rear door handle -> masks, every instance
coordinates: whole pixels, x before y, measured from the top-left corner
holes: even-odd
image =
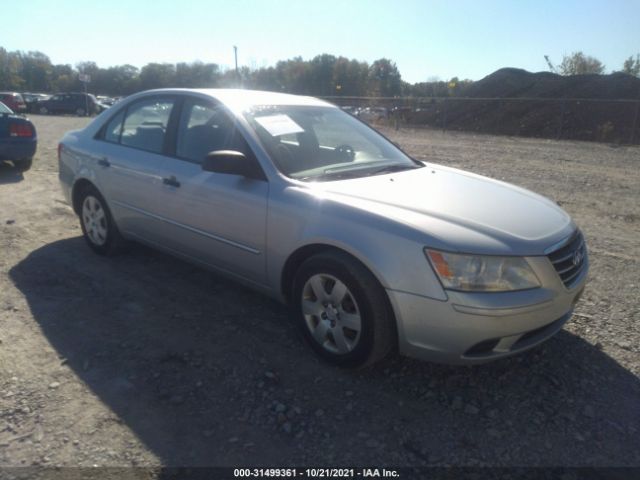
[[[177,187],[175,188],[180,187],[180,183],[176,178],[175,176],[172,176],[168,178],[163,178],[163,184],[170,186]]]
[[[109,161],[106,157],[102,157],[104,158],[101,158],[97,161],[98,165],[99,165],[106,168],[106,167],[110,167],[110,165],[111,165]]]

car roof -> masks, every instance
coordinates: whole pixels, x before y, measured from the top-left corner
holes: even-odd
[[[253,106],[266,105],[286,105],[335,107],[332,104],[314,97],[295,95],[283,93],[253,90],[237,89],[160,89],[147,92],[166,93],[176,93],[193,92],[203,94],[213,98],[233,109],[245,109]]]

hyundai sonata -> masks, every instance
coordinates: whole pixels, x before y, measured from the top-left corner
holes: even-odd
[[[348,367],[376,362],[394,349],[407,356],[448,363],[479,363],[515,354],[541,343],[559,331],[570,316],[587,280],[588,260],[582,234],[567,213],[551,201],[525,189],[460,170],[414,160],[375,130],[333,105],[314,98],[256,91],[163,89],[132,95],[96,118],[85,129],[67,133],[59,145],[59,176],[67,199],[77,214],[88,246],[99,254],[113,254],[124,240],[139,241],[230,276],[291,305],[298,323],[311,347],[327,361]]]

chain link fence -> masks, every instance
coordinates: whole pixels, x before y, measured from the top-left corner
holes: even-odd
[[[445,131],[454,130],[503,135],[593,141],[621,144],[640,144],[640,100],[622,99],[540,98],[480,98],[458,97],[345,97],[336,96],[323,98],[370,123],[391,126],[398,129],[409,127],[426,127]]]

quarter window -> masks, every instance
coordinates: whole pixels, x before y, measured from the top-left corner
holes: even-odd
[[[124,110],[116,115],[113,119],[111,119],[105,128],[103,137],[106,141],[114,143],[119,143],[122,130],[122,126],[124,115]]]

